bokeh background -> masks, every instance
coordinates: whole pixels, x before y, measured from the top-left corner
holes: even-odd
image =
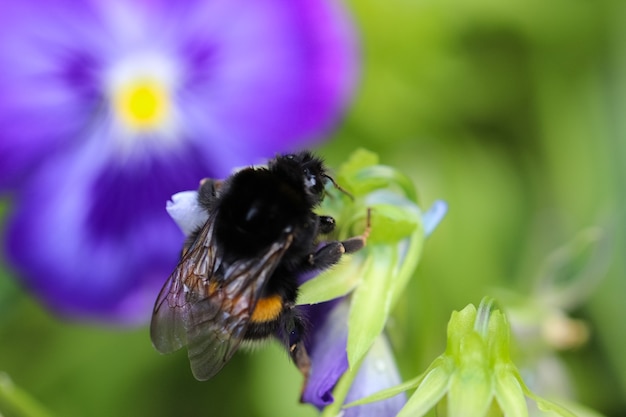
[[[539,336],[518,339],[520,351],[518,363],[527,367],[532,382],[539,374],[547,356],[566,378],[547,385],[535,379],[543,394],[567,397],[610,416],[626,415],[626,208],[626,4],[621,0],[582,1],[578,0],[449,1],[399,0],[381,1],[363,0],[347,2],[361,36],[363,67],[357,95],[331,139],[315,149],[336,167],[358,146],[380,153],[382,162],[400,168],[414,180],[424,207],[441,198],[449,203],[449,214],[427,243],[419,269],[388,326],[403,378],[417,376],[445,347],[445,329],[450,313],[489,294],[498,296],[503,288],[531,303],[539,295],[534,286],[541,267],[554,251],[591,227],[603,237],[583,264],[592,264],[593,285],[565,312],[589,331],[588,337],[563,349],[554,349]],[[240,354],[212,381],[201,383],[192,378],[184,351],[162,357],[151,347],[147,328],[125,330],[59,321],[23,292],[9,273],[0,271],[0,369],[55,416],[295,416],[316,416],[312,406],[298,404],[301,378],[284,353],[273,344],[250,354]],[[506,309],[512,297],[499,300]]]

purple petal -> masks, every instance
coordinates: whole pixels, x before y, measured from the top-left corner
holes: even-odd
[[[312,365],[310,375],[302,395],[302,401],[317,406],[320,410],[335,401],[332,392],[339,379],[349,369],[346,350],[348,329],[347,322],[350,305],[350,297],[310,306],[300,306],[308,317],[312,331],[307,345]],[[348,403],[401,383],[401,379],[388,343],[384,336],[380,336],[366,356],[344,401]],[[395,416],[406,402],[406,396],[401,394],[387,400],[350,408],[344,410],[345,415],[354,417],[362,415]]]
[[[422,216],[424,228],[424,233],[426,237],[430,236],[445,216],[448,208],[447,203],[441,200],[436,200],[432,205]]]
[[[368,396],[380,391],[400,384],[402,381],[387,339],[383,334],[378,337],[365,357],[344,402],[349,403]],[[396,416],[406,403],[406,395],[403,393],[385,400],[344,409],[343,417],[372,416],[382,417],[391,416]]]
[[[166,209],[168,213],[176,223],[186,237],[190,235],[207,221],[208,217],[207,211],[201,207],[198,201],[198,191],[185,191],[174,194],[171,199],[166,205]]]
[[[122,2],[50,0],[0,3],[0,68],[0,187],[18,183],[53,152],[62,152],[91,127],[100,109],[107,107],[106,75],[118,61],[147,52],[160,54],[172,60],[181,73],[175,97],[184,131],[179,133],[196,146],[212,168],[209,176],[224,177],[233,166],[249,164],[276,153],[304,145],[330,127],[348,98],[355,79],[356,50],[352,28],[342,9],[332,1],[304,0],[279,0],[247,1],[243,0],[131,1]]]
[[[143,323],[149,319],[152,305],[161,286],[176,264],[183,239],[182,234],[164,210],[163,203],[174,190],[191,187],[204,169],[191,152],[178,158],[174,153],[163,159],[145,156],[131,164],[118,165],[101,157],[102,150],[97,139],[75,152],[51,158],[21,192],[8,224],[6,249],[9,261],[27,287],[45,302],[49,307],[63,315],[121,323]],[[181,172],[180,167],[184,162],[185,170]]]
[[[0,25],[3,29],[0,35],[0,97],[0,187],[20,181],[42,158],[58,152],[63,152],[71,143],[79,138],[79,133],[86,128],[99,104],[99,99],[94,88],[94,68],[97,64],[97,58],[90,52],[96,47],[89,32],[81,31],[79,27],[96,29],[86,2],[72,2],[53,0],[37,2],[28,1],[12,2],[1,2],[0,7]]]
[[[320,410],[334,401],[332,392],[338,380],[348,370],[348,362],[346,350],[347,340],[347,317],[349,309],[349,298],[308,306],[305,310],[310,320],[310,327],[313,331],[306,346],[312,362],[311,372],[306,386],[302,395],[302,401],[315,405]]]
[[[352,88],[355,77],[356,48],[351,26],[337,3],[314,0],[287,1],[283,0],[248,1],[244,0],[197,1],[184,2],[186,14],[179,16],[182,54],[193,59],[189,60],[189,82],[185,97],[198,102],[198,108],[208,107],[216,110],[214,123],[236,126],[235,136],[249,137],[254,145],[263,147],[268,130],[279,143],[294,137],[308,139],[321,125],[328,127],[328,114],[334,114],[340,109]],[[249,124],[235,123],[242,120],[250,120]]]

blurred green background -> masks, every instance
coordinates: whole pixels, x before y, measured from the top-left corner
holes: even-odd
[[[317,149],[333,167],[339,164],[358,146],[378,152],[383,163],[398,167],[413,178],[425,209],[437,198],[449,202],[448,216],[428,241],[419,270],[389,324],[389,331],[404,379],[418,375],[445,347],[445,328],[451,312],[504,288],[522,296],[530,296],[534,280],[548,255],[592,225],[603,229],[606,242],[592,260],[599,281],[585,298],[567,312],[573,318],[584,320],[590,331],[587,342],[574,348],[557,351],[543,346],[539,351],[556,361],[567,376],[568,391],[552,385],[544,395],[566,395],[609,416],[626,415],[626,262],[621,254],[626,248],[626,39],[626,3],[622,0],[583,1],[579,0],[509,0],[423,1],[415,0],[355,0],[348,3],[362,37],[363,72],[356,98],[332,139]],[[315,409],[297,403],[302,378],[275,344],[250,354],[240,354],[212,381],[201,383],[192,379],[185,351],[162,357],[151,348],[147,328],[129,330],[109,329],[62,322],[48,315],[5,273],[0,276],[0,368],[56,416],[279,416],[314,416]],[[540,359],[522,351],[519,364],[538,365]]]

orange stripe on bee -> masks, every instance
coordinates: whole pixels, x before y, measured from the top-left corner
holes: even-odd
[[[210,282],[208,288],[208,292],[209,296],[211,296],[216,292],[218,287],[216,283],[214,282]]]
[[[283,301],[281,296],[277,295],[273,295],[271,296],[259,299],[254,310],[250,319],[253,322],[269,322],[277,319],[282,311],[283,307]]]

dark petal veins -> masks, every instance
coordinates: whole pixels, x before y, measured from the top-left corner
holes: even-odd
[[[160,222],[167,217],[164,206],[167,200],[179,190],[197,188],[199,179],[212,175],[211,170],[192,145],[169,153],[155,154],[141,153],[129,160],[113,161],[105,168],[94,174],[95,178],[89,186],[88,214],[86,220],[87,229],[97,239],[118,237],[127,234],[136,233],[135,226],[145,221],[146,216],[158,218]]]
[[[90,52],[98,50],[96,39],[83,29],[89,28],[92,35],[98,26],[89,2],[73,2],[53,0],[42,2],[0,2],[0,25],[2,32],[0,39],[0,130],[0,188],[18,185],[29,176],[42,160],[52,154],[65,151],[66,147],[77,141],[92,122],[102,104],[101,93],[94,83],[99,64]]]
[[[124,165],[108,162],[98,140],[94,140],[78,152],[50,159],[21,193],[13,214],[9,217],[6,248],[9,262],[30,290],[39,296],[51,308],[63,314],[123,323],[147,322],[158,291],[175,267],[184,236],[165,212],[165,201],[172,190],[191,188],[207,169],[191,156],[182,154],[179,159],[127,160]],[[106,176],[117,171],[124,174]]]

